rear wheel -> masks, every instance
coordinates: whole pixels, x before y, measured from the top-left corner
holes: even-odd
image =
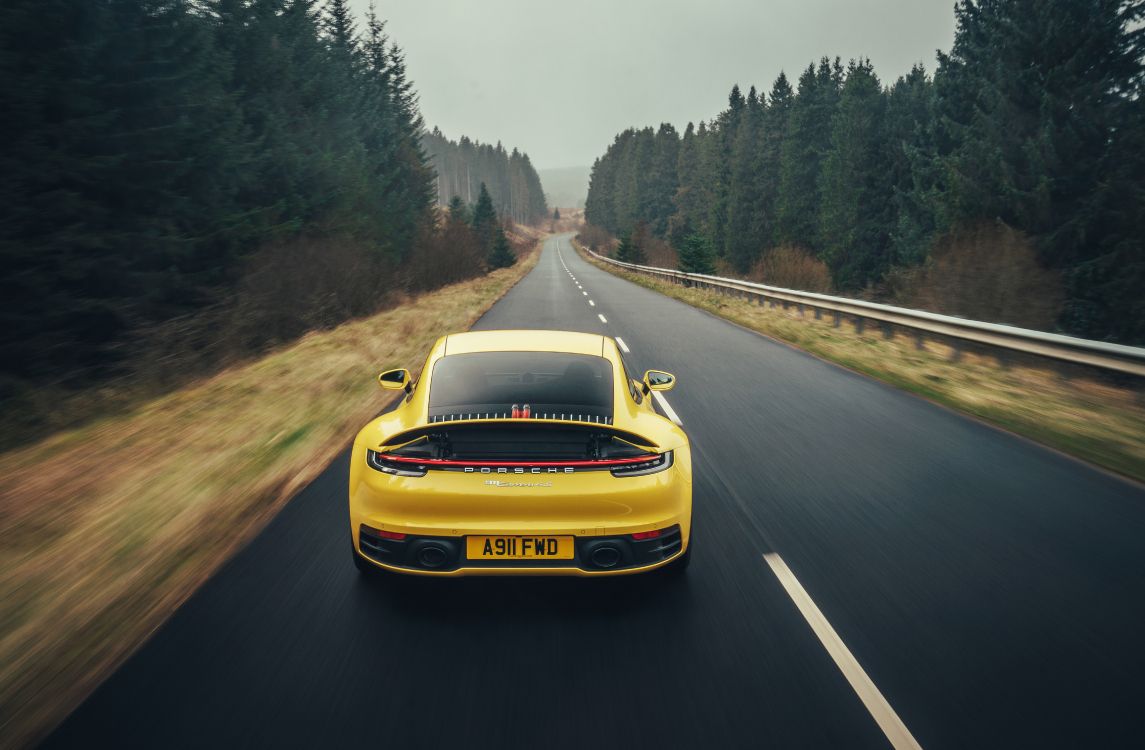
[[[662,568],[661,570],[664,575],[671,577],[683,576],[689,566],[695,539],[690,538],[687,548],[684,553]]]
[[[380,578],[384,572],[379,568],[368,561],[355,549],[352,540],[351,545],[352,556],[354,564],[361,576],[373,579]]]

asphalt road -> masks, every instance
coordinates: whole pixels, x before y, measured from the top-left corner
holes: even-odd
[[[680,379],[667,399],[694,441],[697,544],[691,571],[682,583],[648,577],[605,580],[476,579],[379,586],[361,581],[348,558],[345,455],[308,487],[49,738],[48,747],[816,747],[889,747],[886,737],[762,555],[779,553],[886,701],[923,748],[1104,748],[1145,746],[1145,491],[1134,485],[772,341],[598,270],[574,255],[565,239],[553,239],[532,272],[482,319],[476,328],[563,328],[621,336],[635,369],[666,368]]]

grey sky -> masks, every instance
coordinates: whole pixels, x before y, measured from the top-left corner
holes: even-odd
[[[711,0],[688,2],[657,0],[378,0],[379,14],[388,21],[388,32],[406,51],[409,71],[420,94],[421,109],[429,126],[437,125],[452,139],[464,134],[483,141],[500,141],[528,152],[538,168],[589,165],[623,128],[671,122],[682,129],[686,122],[712,118],[724,107],[731,84],[767,90],[782,68],[793,81],[810,61],[822,55],[869,56],[884,83],[889,83],[920,61],[933,72],[935,49],[949,49],[953,36],[953,0]],[[364,12],[369,0],[352,0]]]

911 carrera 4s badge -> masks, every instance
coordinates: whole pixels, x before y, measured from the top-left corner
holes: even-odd
[[[484,484],[499,487],[547,487],[551,488],[553,486],[551,482],[510,482],[498,480],[486,480]]]

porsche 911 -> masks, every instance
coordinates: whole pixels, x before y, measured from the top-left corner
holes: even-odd
[[[660,570],[667,573],[684,571],[691,557],[692,484],[689,440],[681,428],[654,411],[651,394],[674,387],[673,374],[649,369],[640,380],[631,376],[615,340],[602,335],[551,331],[490,331],[454,334],[438,339],[416,380],[407,369],[388,370],[377,376],[381,387],[401,392],[398,406],[371,421],[357,435],[352,450],[349,491],[350,529],[354,564],[365,574],[388,572],[431,576],[538,575],[606,576]]]

